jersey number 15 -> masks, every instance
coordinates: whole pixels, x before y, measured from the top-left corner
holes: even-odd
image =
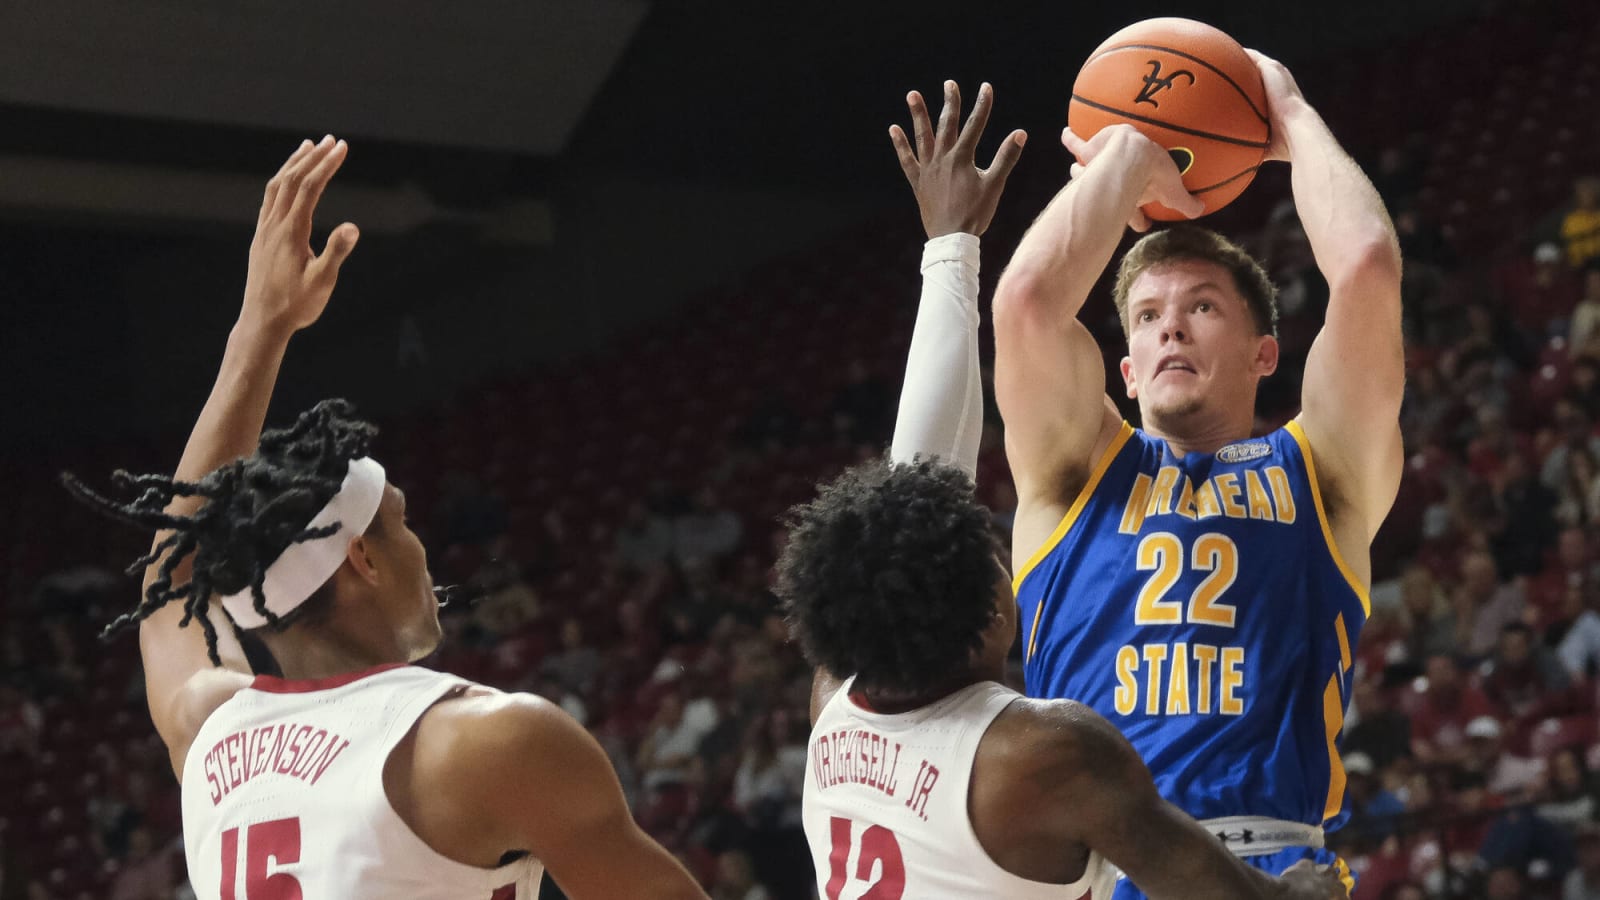
[[[240,828],[230,828],[222,834],[222,877],[220,889],[220,900],[303,900],[301,884],[291,875],[274,869],[297,863],[301,853],[301,832],[299,818],[288,818],[248,825],[245,834],[245,878],[243,895],[236,895],[240,849]]]

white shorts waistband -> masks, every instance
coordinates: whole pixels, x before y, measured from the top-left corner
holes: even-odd
[[[1204,820],[1199,823],[1219,839],[1234,854],[1243,857],[1263,855],[1294,847],[1322,848],[1324,844],[1324,831],[1320,826],[1263,817],[1237,816]]]

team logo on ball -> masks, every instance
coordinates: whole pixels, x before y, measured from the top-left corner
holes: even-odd
[[[1181,77],[1187,79],[1187,85],[1193,85],[1196,79],[1189,70],[1179,69],[1163,77],[1161,63],[1158,59],[1152,59],[1146,61],[1152,70],[1142,78],[1143,85],[1135,99],[1134,103],[1147,103],[1159,109],[1160,103],[1154,98],[1157,94],[1173,88],[1176,80]]]
[[[1173,160],[1181,175],[1186,174],[1193,165],[1195,160],[1194,152],[1190,148],[1180,147],[1168,148],[1169,155]]]

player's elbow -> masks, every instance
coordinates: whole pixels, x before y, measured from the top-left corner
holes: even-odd
[[[1377,300],[1392,298],[1394,307],[1398,312],[1402,269],[1402,258],[1393,234],[1385,229],[1373,228],[1368,235],[1354,244],[1352,248],[1339,262],[1334,271],[1327,273],[1331,289],[1363,296]]]
[[[1040,320],[1046,316],[1052,304],[1044,279],[1031,271],[1014,267],[1006,271],[996,289],[993,301],[994,326],[999,337],[1038,327]]]

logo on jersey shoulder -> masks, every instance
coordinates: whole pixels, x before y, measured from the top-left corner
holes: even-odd
[[[1269,456],[1273,452],[1270,444],[1263,440],[1255,440],[1227,445],[1216,452],[1216,459],[1226,463],[1241,463]]]

